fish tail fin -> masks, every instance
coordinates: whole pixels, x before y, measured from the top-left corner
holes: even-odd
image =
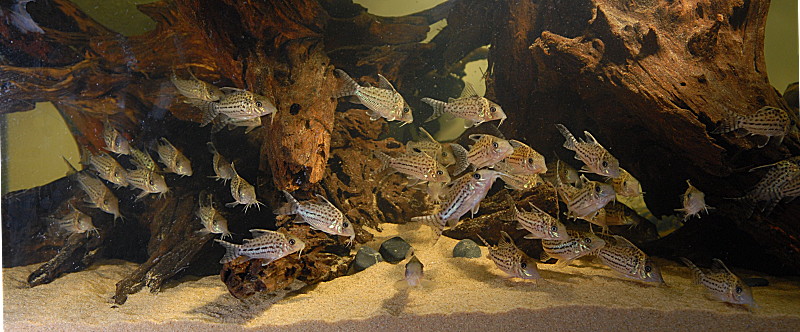
[[[201,127],[205,126],[212,122],[216,118],[219,113],[216,107],[216,102],[206,101],[201,99],[191,98],[187,98],[187,102],[192,105],[200,109],[202,114]]]
[[[693,281],[698,284],[703,274],[701,270],[689,260],[687,258],[681,257],[680,256],[680,260],[692,271],[693,277]]]
[[[292,215],[297,214],[297,210],[299,206],[299,202],[287,191],[283,190],[283,193],[287,200],[287,203],[276,209],[272,212],[277,215]]]
[[[211,128],[211,133],[213,134],[217,133],[223,129],[228,123],[228,122],[224,120],[222,115],[219,115],[211,120],[212,127]]]
[[[433,228],[437,235],[437,237],[441,235],[444,227],[444,223],[437,213],[433,215],[429,215],[416,217],[411,218],[411,220],[416,222],[420,222],[429,226]]]
[[[214,154],[218,153],[218,150],[216,148],[214,143],[210,141],[207,144],[208,151],[213,154]]]
[[[69,161],[66,157],[62,156],[62,158],[69,168],[66,174],[68,176],[78,173],[78,171]]]
[[[374,155],[382,162],[382,165],[378,172],[381,172],[387,169],[390,169],[390,165],[393,158],[385,153],[384,153],[380,151],[374,151]]]
[[[544,262],[548,261],[551,257],[547,252],[542,252],[539,259],[541,261],[539,262]]]
[[[455,143],[451,143],[451,147],[453,152],[454,159],[456,160],[453,176],[455,176],[461,173],[466,170],[469,166],[469,161],[467,157],[468,152],[464,147],[459,144]]]
[[[736,131],[739,127],[740,119],[743,118],[739,115],[730,111],[725,111],[726,115],[723,119],[715,129],[711,131],[711,134],[721,134]]]
[[[558,130],[566,140],[563,146],[565,148],[571,150],[575,150],[575,146],[577,142],[577,140],[565,126],[561,124],[555,124]]]
[[[351,96],[355,94],[359,86],[357,82],[350,77],[346,72],[340,69],[335,69],[335,72],[341,80],[341,84],[339,90],[334,94],[333,98],[338,98],[347,96]]]
[[[444,113],[445,107],[447,104],[445,102],[426,97],[421,99],[421,101],[430,105],[433,109],[433,114],[423,122],[429,122],[439,117]]]
[[[519,213],[519,211],[516,206],[515,202],[512,196],[510,195],[506,195],[506,201],[509,206],[509,207],[506,211],[506,213],[501,216],[501,219],[505,220],[510,221],[516,220]]]
[[[239,256],[238,250],[240,245],[235,244],[224,241],[219,239],[215,239],[215,241],[221,244],[225,248],[226,252],[220,261],[221,264],[225,264],[234,260]]]

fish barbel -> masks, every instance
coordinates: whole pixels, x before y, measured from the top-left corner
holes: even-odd
[[[480,240],[486,245],[489,251],[488,258],[493,261],[498,268],[510,276],[523,279],[541,279],[538,270],[536,262],[519,249],[514,243],[513,239],[505,232],[501,231],[501,237],[497,245],[493,246],[489,245],[483,238],[479,236]]]
[[[213,197],[210,193],[204,191],[200,193],[198,201],[199,206],[196,212],[196,215],[200,220],[204,228],[201,232],[208,233],[221,234],[221,238],[233,237],[228,229],[227,220],[214,208]]]
[[[355,232],[353,226],[340,210],[324,197],[320,195],[316,195],[316,200],[310,200],[299,202],[288,191],[282,191],[288,202],[272,212],[279,215],[298,215],[294,222],[297,223],[307,222],[312,228],[329,234],[349,237],[348,244],[349,246],[355,238]]]
[[[514,149],[509,141],[498,137],[486,134],[473,134],[468,137],[476,142],[471,146],[467,155],[467,160],[473,165],[475,169],[479,169],[493,166],[513,153]]]
[[[213,143],[214,142],[208,142],[207,145],[209,151],[212,155],[212,165],[216,176],[209,176],[217,180],[222,180],[224,184],[228,180],[232,180],[235,174],[230,164],[225,157],[220,154]]]
[[[711,134],[721,134],[731,132],[735,132],[738,136],[750,135],[761,136],[757,142],[757,147],[762,148],[769,142],[770,137],[776,137],[777,141],[777,146],[781,144],[783,139],[789,131],[791,121],[787,113],[782,109],[768,106],[764,106],[752,115],[744,116],[728,111],[727,118],[723,120],[719,127],[713,130]]]
[[[258,229],[250,229],[253,239],[245,239],[243,244],[234,244],[218,239],[214,239],[226,249],[226,253],[220,261],[221,264],[225,264],[234,260],[240,256],[245,256],[247,260],[254,259],[262,259],[262,267],[278,259],[282,258],[295,252],[301,252],[305,248],[305,244],[302,240],[295,236],[274,231]]]
[[[178,78],[174,69],[173,69],[170,80],[181,95],[187,98],[191,98],[211,102],[218,101],[223,96],[223,92],[217,87],[211,84],[201,80],[196,77],[190,69],[189,72],[191,78],[186,80]]]
[[[467,128],[478,125],[487,121],[499,120],[498,128],[507,117],[499,105],[477,94],[471,84],[466,83],[464,88],[459,98],[455,99],[451,98],[446,102],[441,101],[430,98],[422,98],[421,101],[433,106],[433,114],[424,122],[429,122],[437,118],[446,113],[466,120],[465,127]]]
[[[160,138],[162,143],[157,146],[157,152],[161,163],[165,165],[167,171],[184,176],[191,176],[192,172],[191,161],[164,137]]]
[[[272,114],[273,119],[277,109],[271,100],[266,97],[246,90],[235,88],[222,88],[221,90],[228,93],[224,94],[219,100],[215,102],[193,99],[189,100],[191,104],[201,109],[203,116],[201,122],[201,126],[206,126],[220,115],[222,115],[234,121],[253,119]]]
[[[585,171],[608,177],[614,178],[619,177],[620,173],[618,160],[597,141],[588,131],[583,131],[587,141],[576,139],[564,125],[560,124],[556,124],[557,129],[564,136],[566,140],[563,146],[567,149],[576,152],[575,159],[581,160],[585,165]]]
[[[231,180],[230,187],[231,194],[235,201],[226,204],[227,207],[233,207],[239,204],[245,205],[244,210],[246,212],[248,208],[254,205],[260,210],[260,206],[265,204],[258,201],[256,195],[255,188],[244,179],[237,174],[233,163],[230,164],[233,175]]]
[[[435,182],[449,182],[450,178],[447,169],[433,158],[424,153],[414,153],[396,157],[392,157],[380,151],[374,151],[374,155],[382,162],[382,166],[378,171],[382,171],[387,168],[405,175],[414,182],[408,185],[414,185],[420,181]]]
[[[587,255],[591,254],[605,245],[605,241],[591,233],[568,230],[569,239],[565,240],[542,240],[541,243],[544,251],[542,255],[542,261],[546,261],[550,258],[554,258],[559,259],[555,266],[560,267],[568,266],[574,260]]]
[[[706,274],[689,260],[681,257],[681,259],[689,268],[692,272],[694,282],[703,286],[707,289],[709,297],[719,301],[735,304],[746,305],[755,305],[754,299],[751,289],[737,276],[728,269],[723,262],[718,259],[713,259],[712,264],[712,272]]]
[[[708,209],[713,209],[713,207],[706,205],[704,197],[706,197],[704,193],[692,185],[688,179],[686,182],[688,187],[682,198],[683,208],[674,210],[676,211],[684,213],[684,221],[688,220],[692,216],[696,216],[700,217],[700,212],[705,211],[708,215]]]
[[[430,226],[440,235],[446,225],[454,226],[464,214],[471,211],[473,215],[478,212],[481,200],[485,197],[492,185],[499,175],[496,171],[488,169],[483,169],[467,174],[447,184],[444,189],[444,197],[440,208],[437,214],[415,217],[411,220],[421,222]]]
[[[336,69],[335,72],[342,81],[341,88],[333,97],[338,98],[348,96],[354,96],[365,106],[372,112],[368,112],[372,121],[382,118],[381,117],[385,118],[389,121],[400,121],[406,124],[413,122],[413,116],[411,108],[388,80],[383,76],[378,73],[379,81],[379,87],[363,86],[360,85],[341,69]]]
[[[506,216],[507,220],[514,220],[518,222],[518,229],[524,229],[531,233],[523,237],[527,239],[567,240],[569,238],[565,225],[538,207],[531,203],[530,206],[534,209],[530,212],[518,210],[513,199],[509,196],[507,199],[510,208]]]
[[[613,238],[615,243],[605,240],[605,245],[596,251],[596,255],[603,264],[626,277],[637,280],[650,283],[665,284],[661,274],[659,266],[642,251],[628,240],[621,236],[614,235]]]

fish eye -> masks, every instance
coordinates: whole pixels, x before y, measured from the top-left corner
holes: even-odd
[[[601,190],[600,186],[596,186],[595,189],[596,192],[599,193],[601,192]]]
[[[412,150],[417,153],[421,153],[422,151],[418,148],[413,148]]]
[[[119,172],[117,172],[115,171],[113,175],[115,177],[119,177]]]
[[[257,107],[261,107],[263,106],[262,102],[258,101],[257,100],[256,105]]]
[[[444,157],[448,156],[448,153],[446,152],[442,152],[442,156]]]
[[[627,186],[628,185],[628,181],[626,180],[622,182],[623,186]]]
[[[735,290],[737,294],[741,294],[743,290],[741,287],[737,286],[735,289]]]
[[[349,222],[345,221],[343,224],[343,228],[344,227],[346,228],[350,226]]]
[[[104,205],[108,205],[109,203],[108,199],[105,199],[103,202]]]
[[[475,173],[471,176],[475,179],[481,179],[481,175],[479,173]]]
[[[411,110],[407,107],[404,107],[403,110],[404,113],[407,113]]]
[[[435,173],[438,175],[443,175],[443,171],[440,170]]]
[[[551,230],[552,232],[556,232],[558,230],[557,226],[551,226]]]
[[[293,239],[289,239],[289,241],[288,241],[290,245],[293,245],[297,242]]]
[[[652,271],[652,267],[648,265],[646,265],[644,269],[646,273],[647,271],[648,273]]]
[[[524,269],[527,267],[527,263],[525,262],[521,262],[520,266],[523,270]]]
[[[608,167],[608,163],[607,161],[603,161],[602,164],[603,167]]]
[[[687,196],[687,198],[691,199],[692,197],[692,193],[688,193]]]
[[[592,239],[590,238],[586,238],[585,240],[585,244],[586,243],[588,244],[592,242]]]
[[[533,158],[528,158],[527,162],[530,164],[533,164],[534,161]]]
[[[151,178],[151,180],[149,180],[149,185],[154,186],[154,182]]]
[[[496,107],[492,106],[490,108],[490,112],[496,112]]]
[[[492,145],[492,147],[496,149],[497,147],[498,149],[499,145],[497,142],[493,142]]]

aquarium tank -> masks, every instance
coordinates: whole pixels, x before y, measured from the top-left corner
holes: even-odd
[[[257,1],[139,0],[1,0],[0,5],[0,114],[1,136],[3,325],[8,331],[343,330],[473,331],[478,330],[719,330],[800,331],[800,194],[797,1],[753,0],[261,0]]]

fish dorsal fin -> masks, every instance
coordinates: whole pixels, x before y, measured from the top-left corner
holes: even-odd
[[[166,137],[161,137],[160,140],[167,145],[173,148],[174,148],[174,145],[169,141],[168,140]]]
[[[315,194],[315,197],[321,202],[322,202],[326,203],[332,207],[336,208],[327,198],[319,194]]]
[[[223,88],[218,88],[223,92],[227,93],[234,92],[243,92],[248,90],[232,87],[221,87]]]
[[[379,87],[383,89],[389,89],[395,91],[397,90],[393,87],[393,86],[383,75],[379,74],[378,73],[379,81]]]
[[[67,174],[67,176],[78,173],[78,171],[69,161],[66,157],[62,156],[62,158],[67,165],[69,169],[66,174]]]
[[[424,140],[438,143],[439,142],[435,140],[429,132],[422,127],[420,127],[419,130],[422,135],[420,135]]]
[[[586,131],[584,131],[584,134],[586,138],[588,144],[595,144],[600,145],[590,132]]]
[[[542,209],[535,205],[531,202],[529,202],[529,205],[535,210],[540,213],[541,213],[545,214],[550,215]]]
[[[716,258],[715,257],[712,261],[711,270],[715,272],[725,272],[731,275],[735,275],[735,274],[731,272],[725,264],[720,260]]]
[[[508,141],[513,148],[527,147],[528,146],[520,141],[512,139]]]
[[[478,141],[483,137],[486,136],[483,134],[472,134],[467,137],[472,140],[477,142]]]
[[[261,229],[250,229],[249,231],[253,237],[253,239],[255,239],[272,233],[272,231]]]
[[[490,247],[490,246],[484,238],[479,235],[476,236],[482,241],[482,242],[485,246]]]
[[[459,98],[476,97],[479,95],[475,92],[474,88],[471,83],[465,82],[465,86],[460,95]]]
[[[613,235],[613,237],[616,241],[616,244],[621,247],[627,247],[636,248],[636,246],[627,239],[624,237],[617,235]]]
[[[505,243],[515,246],[514,241],[509,234],[504,231],[502,231],[500,232],[501,236],[500,241],[499,240],[498,246],[502,246],[503,243]]]
[[[236,162],[231,162],[231,168],[234,174],[234,177],[239,177],[238,172],[236,171],[234,163]]]

